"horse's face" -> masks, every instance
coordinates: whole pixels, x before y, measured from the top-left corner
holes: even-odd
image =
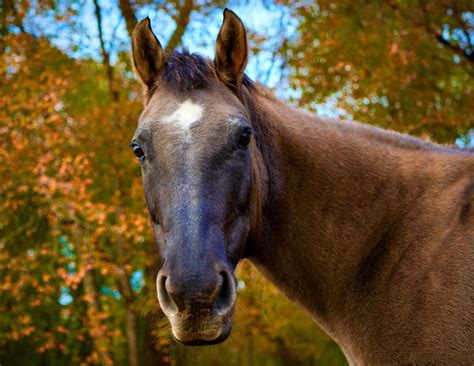
[[[252,211],[251,205],[252,187],[252,165],[251,150],[255,148],[252,138],[252,128],[245,108],[227,85],[238,84],[241,79],[247,56],[246,50],[245,31],[239,19],[228,10],[217,43],[215,68],[201,59],[188,54],[165,57],[158,40],[154,36],[147,20],[142,21],[134,32],[133,47],[133,59],[136,72],[144,84],[149,97],[131,145],[141,163],[146,199],[163,265],[157,277],[158,298],[162,309],[170,321],[174,336],[178,341],[189,345],[218,343],[226,339],[230,333],[231,323],[236,296],[236,282],[233,272],[243,252],[249,234]],[[200,78],[207,76],[206,82]]]
[[[227,101],[218,94],[209,90],[192,92],[183,99],[172,97],[164,90],[155,93],[142,115],[132,143],[141,160],[146,198],[160,252],[164,262],[157,279],[158,298],[162,309],[171,321],[175,338],[184,343],[215,342],[227,338],[236,295],[233,271],[241,255],[249,232],[251,173],[250,143],[252,130],[245,116],[232,99]]]

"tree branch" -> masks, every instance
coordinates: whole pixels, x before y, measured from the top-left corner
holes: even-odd
[[[15,7],[15,3],[11,0],[3,0],[0,4],[0,9],[1,13],[0,20],[0,54],[2,54],[6,47],[6,38],[9,33],[9,26],[13,25],[18,27],[22,33],[26,33],[25,32],[22,19],[18,13]],[[12,22],[9,18],[14,20]]]
[[[181,43],[182,39],[190,20],[190,15],[194,8],[195,7],[194,0],[185,0],[184,4],[179,10],[179,14],[175,20],[176,24],[176,27],[166,47],[166,51],[170,52],[173,50]],[[119,7],[124,18],[125,19],[127,31],[131,39],[132,37],[133,31],[138,22],[136,16],[135,12],[129,0],[119,0]],[[95,3],[97,0],[94,0]]]
[[[171,37],[166,47],[166,52],[170,52],[174,50],[181,42],[184,34],[189,23],[191,13],[194,8],[194,0],[186,0],[183,7],[182,7],[176,20],[176,28]]]
[[[124,18],[125,19],[127,32],[129,33],[130,38],[132,38],[132,34],[134,29],[138,22],[133,8],[129,0],[119,0],[119,7]]]
[[[451,49],[454,53],[464,58],[468,61],[472,63],[474,63],[474,52],[471,51],[473,50],[468,49],[464,49],[455,44],[451,43],[448,39],[444,38],[442,34],[439,30],[432,30],[431,33],[440,43],[446,46]]]
[[[404,13],[398,3],[394,1],[389,1],[388,6],[394,10],[398,11],[405,17],[411,20],[414,25],[425,29],[430,36],[435,39],[442,44],[447,47],[456,54],[460,56],[471,63],[474,63],[474,53],[471,46],[465,49],[456,44],[452,43],[449,39],[444,38],[441,31],[431,26],[432,22],[429,15],[430,14],[426,7],[424,0],[419,0],[418,3],[419,3],[421,12],[424,19],[421,22],[419,18],[414,19],[413,16]],[[448,4],[444,6],[447,6],[449,8],[453,8],[457,13],[459,9],[452,7],[454,6]],[[470,38],[471,37],[467,36],[467,40],[470,45]],[[460,28],[465,32],[462,24],[460,24]]]
[[[113,69],[110,63],[110,56],[106,49],[103,35],[102,22],[101,9],[98,0],[93,0],[95,11],[99,36],[99,40],[101,49],[101,53],[103,58],[103,64],[107,74],[108,80],[109,90],[113,101],[118,101],[118,94],[117,90],[115,90],[114,86],[114,82]]]
[[[429,34],[439,42],[450,49],[456,54],[462,57],[468,61],[474,64],[474,54],[471,49],[464,49],[458,45],[455,44],[449,41],[451,40],[444,38],[440,29],[436,29],[431,26],[431,22],[428,11],[423,0],[420,0],[419,2],[421,10],[425,19],[424,27]]]

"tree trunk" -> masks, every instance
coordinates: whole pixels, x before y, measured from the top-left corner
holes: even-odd
[[[97,300],[97,293],[95,289],[94,278],[92,271],[88,269],[85,271],[83,283],[84,287],[84,292],[87,297],[89,306],[87,311],[89,319],[94,319],[98,322],[97,316],[99,313],[99,306]],[[103,335],[92,337],[96,348],[101,358],[102,364],[109,366],[114,364],[113,358],[108,350],[104,348],[104,343],[107,343],[109,341]]]
[[[137,330],[136,313],[135,314],[134,303],[135,299],[130,284],[130,280],[123,268],[123,264],[119,264],[119,269],[117,275],[118,279],[119,291],[123,299],[126,311],[126,331],[128,350],[129,366],[138,366]],[[119,239],[119,256],[123,256],[123,243]]]
[[[136,315],[134,310],[130,303],[126,307],[126,319],[127,339],[129,359],[129,366],[138,366],[138,362],[136,329],[137,329],[136,322]]]
[[[90,250],[88,243],[84,249],[81,244],[81,238],[83,237],[82,230],[80,229],[74,233],[77,251],[77,264],[80,269],[81,265],[84,269],[84,275],[82,283],[84,287],[84,293],[87,305],[86,312],[87,318],[100,327],[102,326],[102,322],[99,318],[100,309],[97,292],[95,286],[93,267]],[[91,332],[90,334],[95,348],[99,354],[102,364],[108,366],[114,365],[114,360],[107,346],[110,341],[102,332]]]

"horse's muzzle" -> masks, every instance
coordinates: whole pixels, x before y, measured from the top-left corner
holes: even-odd
[[[158,300],[163,311],[170,321],[174,338],[179,342],[186,345],[206,345],[219,343],[225,340],[230,335],[232,317],[236,296],[236,281],[230,270],[225,266],[218,266],[221,270],[207,269],[196,274],[183,269],[174,273],[165,269],[161,270],[157,278],[157,284]]]

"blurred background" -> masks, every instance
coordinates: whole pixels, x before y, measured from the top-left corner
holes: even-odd
[[[212,57],[224,6],[230,7],[242,18],[248,29],[251,53],[246,73],[292,105],[321,114],[382,126],[431,140],[466,147],[474,147],[474,3],[470,0],[301,1],[123,0],[43,0],[25,1],[1,0],[0,89],[0,359],[1,365],[62,365],[85,364],[124,365],[340,365],[347,363],[339,349],[305,314],[280,294],[245,261],[238,267],[238,302],[233,334],[223,345],[203,348],[186,348],[172,342],[168,323],[158,308],[155,292],[155,275],[159,267],[143,196],[140,169],[128,146],[141,110],[141,89],[132,72],[129,57],[130,35],[138,20],[149,15],[156,34],[169,51],[179,46]]]

